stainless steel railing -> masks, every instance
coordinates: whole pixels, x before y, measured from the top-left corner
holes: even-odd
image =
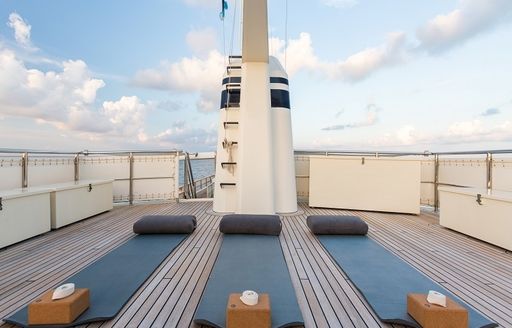
[[[512,155],[512,149],[499,149],[497,150],[458,151],[452,152],[432,152],[428,151],[420,152],[381,151],[343,151],[345,150],[337,151],[300,150],[295,151],[295,156],[309,156],[313,155],[330,156],[345,156],[368,157],[403,157],[407,156],[432,158],[434,163],[434,172],[433,181],[421,181],[422,184],[432,184],[434,189],[434,209],[437,211],[439,207],[439,199],[438,186],[463,186],[461,185],[456,185],[440,181],[440,161],[444,158],[452,156],[485,156],[486,173],[485,184],[488,190],[493,189],[493,167],[495,155]],[[301,175],[296,177],[303,178],[308,178],[310,177]]]
[[[80,159],[90,156],[99,156],[103,155],[108,156],[116,156],[127,157],[129,165],[129,170],[128,179],[122,178],[113,179],[116,181],[121,181],[128,180],[129,185],[128,200],[129,204],[133,204],[134,198],[134,180],[149,180],[161,177],[146,177],[134,178],[134,165],[135,157],[140,156],[170,155],[175,156],[179,159],[179,156],[184,153],[180,150],[172,150],[168,151],[152,150],[147,151],[136,150],[130,151],[126,150],[110,151],[93,151],[85,150],[76,152],[31,150],[25,149],[4,149],[0,148],[0,156],[6,156],[11,157],[20,156],[21,176],[21,188],[27,188],[29,185],[29,158],[32,156],[40,156],[73,157],[73,180],[77,182],[80,178]],[[177,179],[180,177],[176,176],[171,178]],[[176,189],[176,194],[178,193]]]
[[[422,184],[432,184],[434,194],[430,196],[428,203],[434,206],[437,211],[439,204],[438,186],[448,185],[465,186],[442,181],[441,164],[446,165],[446,161],[461,156],[483,156],[479,161],[480,165],[485,161],[485,186],[489,189],[493,189],[494,166],[495,160],[501,156],[512,155],[512,149],[499,149],[497,150],[461,151],[449,152],[432,152],[428,151],[420,152],[378,151],[365,151],[343,150],[336,151],[300,150],[295,151],[295,155],[308,157],[312,155],[335,156],[379,157],[419,157],[433,164],[433,172],[425,181],[421,181]],[[80,180],[81,161],[93,155],[119,156],[128,160],[129,166],[129,173],[127,177],[116,179],[116,181],[128,181],[129,185],[128,199],[122,198],[133,204],[134,198],[134,181],[167,178],[180,179],[177,175],[173,177],[134,177],[134,161],[137,156],[148,155],[171,155],[183,158],[184,152],[179,150],[161,151],[147,151],[143,150],[133,151],[122,150],[112,151],[91,151],[85,150],[77,152],[45,151],[22,149],[0,149],[0,162],[3,156],[14,157],[19,156],[16,166],[21,166],[21,187],[27,187],[29,183],[29,158],[36,156],[40,157],[45,156],[73,159],[73,175],[69,179]],[[203,185],[210,186],[213,182],[213,175],[193,182],[199,191]],[[309,178],[309,174],[297,175],[298,178]],[[176,196],[179,193],[177,185]]]
[[[211,198],[211,187],[214,183],[215,177],[215,175],[212,175],[197,179],[193,182],[194,189],[196,190],[196,194],[198,198]],[[187,198],[185,194],[185,186],[180,186],[179,191],[180,197]]]

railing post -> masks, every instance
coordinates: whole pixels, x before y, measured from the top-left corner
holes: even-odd
[[[178,151],[177,150],[175,155],[174,162],[175,162],[174,169],[174,196],[177,203],[179,200],[179,189],[180,169],[180,152]]]
[[[26,152],[24,153],[23,153],[21,158],[22,176],[22,188],[27,188],[28,186],[28,153]]]
[[[75,182],[79,181],[79,153],[77,153],[74,158],[74,180]]]
[[[493,157],[492,153],[488,152],[486,156],[486,167],[487,171],[486,178],[486,188],[489,190],[491,190],[493,186],[492,183],[493,163]]]
[[[133,203],[133,171],[134,157],[132,152],[130,152],[129,155],[129,204],[132,205]]]
[[[439,209],[439,194],[438,190],[439,182],[439,155],[435,153],[434,158],[435,165],[434,186],[434,210],[436,213]]]

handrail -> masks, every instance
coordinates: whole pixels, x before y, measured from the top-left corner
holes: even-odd
[[[58,151],[42,150],[20,149],[0,148],[0,153],[11,154],[20,154],[24,153],[40,155],[77,155],[77,154],[86,156],[91,155],[127,155],[131,154],[142,155],[167,154],[171,154],[175,155],[177,153],[182,156],[183,152],[184,151],[175,149],[171,150],[126,150],[104,151],[93,151],[85,150],[72,152],[70,151]]]
[[[512,154],[512,149],[497,149],[493,150],[460,151],[446,152],[430,152],[432,151],[416,152],[386,151],[371,151],[335,150],[331,151],[319,150],[294,150],[295,155],[332,155],[336,156],[351,155],[359,156],[363,155],[370,156],[422,156],[445,155],[487,155],[488,153],[493,154]],[[22,149],[0,148],[0,153],[11,154],[21,154],[26,153],[30,154],[53,155],[99,155],[129,155],[130,153],[138,155],[149,154],[174,154],[178,153],[180,156],[184,155],[184,151],[175,149],[171,150],[125,150],[103,151],[91,151],[87,150],[77,151],[56,151],[44,150]]]
[[[354,151],[348,150],[332,151],[310,150],[294,150],[295,155],[309,155],[342,156],[372,156],[376,157],[385,156],[422,156],[449,155],[476,155],[499,154],[512,154],[512,149],[498,149],[496,150],[488,150],[466,151],[444,152],[433,152],[429,151],[419,152],[411,152],[389,151]]]
[[[127,156],[129,165],[128,179],[129,185],[128,198],[129,204],[133,204],[134,200],[134,180],[143,179],[152,179],[150,178],[134,178],[134,167],[135,157],[140,156],[147,156],[170,155],[178,157],[184,152],[180,150],[139,150],[127,151],[123,150],[109,151],[92,151],[86,150],[75,152],[40,150],[18,149],[12,149],[0,148],[0,155],[3,154],[0,158],[5,157],[11,157],[20,156],[21,175],[21,188],[25,188],[28,187],[28,179],[29,171],[28,169],[30,157],[38,159],[38,155],[45,155],[52,158],[59,156],[68,156],[73,158],[73,180],[77,182],[80,178],[80,166],[81,156],[85,157],[98,155],[117,156]],[[179,179],[176,175],[175,180]],[[122,179],[114,179],[118,181]]]
[[[439,209],[439,199],[438,186],[448,185],[440,181],[440,166],[441,156],[481,155],[485,155],[486,169],[486,186],[489,191],[493,188],[493,164],[495,159],[492,155],[512,154],[512,149],[495,149],[493,150],[459,151],[445,152],[437,152],[425,151],[421,153],[417,152],[382,151],[354,151],[350,150],[340,151],[328,151],[306,150],[297,150],[293,153],[297,156],[321,155],[326,156],[349,156],[386,157],[415,156],[423,156],[429,158],[429,159],[433,157],[434,165],[434,181],[423,181],[420,183],[432,183],[434,190],[434,209],[437,213]]]
[[[294,150],[295,155],[314,155],[337,156],[373,156],[377,157],[384,156],[428,156],[433,154],[429,152],[418,153],[420,152],[408,152],[380,151],[373,151],[375,152],[369,151],[326,151],[304,150]]]

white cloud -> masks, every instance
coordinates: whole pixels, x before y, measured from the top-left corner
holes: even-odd
[[[59,139],[72,139],[75,144],[86,145],[92,142],[103,145],[135,147],[139,144],[160,144],[166,147],[176,145],[186,149],[191,145],[200,150],[204,145],[214,147],[216,140],[216,132],[214,128],[207,130],[187,127],[185,123],[176,124],[171,128],[157,135],[148,135],[145,130],[146,118],[149,111],[157,108],[172,111],[185,107],[182,103],[174,100],[145,102],[136,96],[123,96],[115,100],[107,100],[99,103],[98,92],[107,85],[103,80],[95,78],[85,62],[81,60],[68,60],[57,63],[54,69],[44,70],[28,67],[24,49],[16,47],[14,51],[0,42],[0,120],[8,121],[13,118],[26,118],[42,126],[35,130],[47,140],[55,139],[55,144],[64,144]],[[212,51],[205,60],[194,58],[185,58],[175,65],[168,65],[170,77],[159,77],[157,72],[146,72],[181,90],[194,91],[198,80],[204,96],[203,107],[212,106],[207,103],[211,85],[220,85],[220,78],[218,74],[222,75],[222,55]],[[25,44],[29,44],[30,27],[28,27]],[[15,142],[24,142],[20,136]],[[17,25],[20,21],[16,18],[12,18]],[[218,95],[215,91],[215,102]],[[220,73],[214,69],[220,68]]]
[[[306,70],[315,71],[320,65],[320,61],[315,54],[313,49],[311,36],[309,33],[301,32],[298,39],[290,39],[286,48],[286,68],[289,75],[291,76],[301,70]],[[271,38],[270,41],[271,47],[274,51],[273,55],[277,57],[284,66],[285,60],[285,41],[277,38]]]
[[[449,13],[436,16],[423,26],[418,29],[417,36],[421,43],[420,47],[425,49],[430,52],[439,52],[445,50],[470,38],[494,26],[505,19],[511,17],[512,5],[512,1],[508,0],[459,0],[458,7]]]
[[[405,125],[398,129],[395,134],[396,138],[400,144],[405,145],[410,145],[414,144],[417,140],[416,129],[414,126],[410,125]]]
[[[485,132],[481,120],[474,120],[471,121],[456,122],[449,126],[448,130],[446,134],[447,137],[466,137],[471,136],[477,134],[481,134]]]
[[[23,46],[28,48],[32,47],[30,38],[31,34],[31,26],[27,23],[24,20],[19,14],[15,13],[11,13],[9,16],[9,20],[8,25],[10,27],[14,30],[14,34],[16,42]]]
[[[198,128],[189,126],[185,121],[176,121],[172,126],[172,127],[160,133],[151,139],[151,141],[157,142],[160,146],[181,149],[186,149],[191,151],[200,150],[204,151],[205,147],[210,150],[214,150],[217,142],[217,131],[215,128],[207,129]]]
[[[186,36],[186,42],[189,47],[195,54],[200,55],[207,55],[211,50],[216,48],[217,44],[217,38],[216,31],[211,28],[205,28],[203,29],[195,29],[188,32]]]
[[[326,135],[317,137],[310,145],[306,144],[301,146],[307,148],[311,147],[324,150],[327,149],[374,149],[383,150],[390,149],[394,150],[403,149],[410,149],[414,151],[418,151],[422,149],[442,149],[454,145],[458,148],[470,147],[474,144],[486,144],[507,143],[512,142],[512,121],[508,120],[503,122],[495,123],[488,123],[478,120],[465,121],[455,122],[435,133],[431,127],[421,129],[411,124],[406,124],[399,127],[395,131],[381,132],[374,132],[370,134],[363,140],[352,140],[348,139],[346,134],[340,135]]]
[[[144,125],[147,105],[142,103],[138,97],[134,96],[126,97],[128,96],[123,96],[117,101],[104,101],[101,112],[107,117],[110,123],[117,129],[120,135],[129,136],[137,136],[140,141],[147,139],[144,133]]]
[[[158,69],[146,69],[137,72],[133,80],[133,84],[143,87],[185,93],[199,93],[199,98],[196,105],[199,110],[205,112],[209,112],[217,109],[220,96],[220,89],[221,81],[224,70],[224,58],[218,51],[214,50],[209,52],[208,56],[203,59],[196,57],[186,57],[177,62],[172,63],[164,61]]]
[[[327,6],[337,8],[341,8],[341,9],[345,8],[349,8],[354,6],[358,4],[359,1],[357,0],[322,0],[323,3]]]
[[[63,120],[68,109],[82,107],[93,102],[96,97],[97,91],[105,85],[103,81],[92,78],[86,64],[82,60],[62,62],[63,69],[61,72],[51,71],[44,72],[40,70],[27,68],[14,52],[8,49],[0,49],[0,102],[3,114],[30,117],[36,117],[48,120]]]
[[[17,57],[15,52],[9,49],[0,48],[0,115],[4,117],[22,117],[33,119],[40,124],[50,124],[61,130],[85,133],[89,139],[93,135],[99,136],[105,135],[136,139],[143,130],[146,112],[148,105],[143,103],[136,97],[122,97],[116,101],[107,101],[98,109],[95,104],[98,90],[105,86],[105,81],[93,78],[85,62],[78,60],[70,60],[62,62],[62,71],[43,71],[36,69],[27,68],[22,60]]]
[[[395,65],[404,62],[406,57],[405,50],[405,34],[401,32],[396,32],[388,35],[384,44],[380,46],[372,48],[368,48],[348,57],[346,60],[337,63],[333,66],[334,70],[328,69],[327,72],[333,78],[342,78],[354,81],[362,80],[370,75],[374,72],[383,68]]]
[[[407,56],[406,49],[406,38],[404,33],[400,32],[397,32],[388,34],[385,43],[379,46],[365,49],[350,56],[345,59],[334,62],[323,61],[315,55],[310,34],[306,33],[301,33],[298,39],[293,39],[289,41],[287,49],[286,62],[287,70],[291,76],[301,70],[307,70],[313,73],[320,73],[321,75],[334,80],[346,80],[352,82],[357,82],[386,67],[396,65],[405,61]],[[274,37],[271,42],[277,58],[284,63],[285,54],[284,52],[285,42]]]
[[[321,129],[325,131],[342,130],[353,128],[367,127],[374,125],[378,122],[377,112],[381,110],[374,104],[369,104],[366,108],[366,115],[364,119],[360,121],[356,122],[333,125],[330,125]],[[337,113],[335,117],[340,117],[337,115],[341,113]]]
[[[308,33],[301,33],[298,39],[290,40],[287,47],[287,72],[291,75],[303,70],[328,78],[344,80],[355,82],[368,77],[375,72],[388,66],[394,65],[405,60],[405,35],[401,33],[393,33],[389,34],[384,45],[378,47],[366,49],[349,57],[345,61],[333,62],[321,61],[314,53],[311,37]],[[157,69],[146,69],[136,72],[132,82],[136,86],[182,93],[197,93],[199,97],[196,103],[197,110],[204,112],[210,112],[217,109],[220,96],[220,84],[224,71],[224,59],[218,50],[210,50],[207,55],[203,57],[199,56],[185,57],[176,62],[163,61]],[[190,46],[200,52],[210,47],[200,48],[200,40],[213,38],[208,30],[189,32],[187,39]],[[285,42],[277,38],[270,38],[271,48],[276,50],[274,54],[283,64],[285,55],[284,50]]]
[[[377,145],[410,145],[419,144],[432,146],[433,145],[446,145],[451,144],[460,145],[487,142],[499,142],[512,141],[512,121],[506,121],[495,124],[485,124],[480,120],[473,120],[469,121],[461,121],[450,124],[447,128],[440,132],[434,133],[424,131],[420,131],[415,127],[411,125],[406,125],[399,128],[388,140],[380,139],[384,142],[376,142]]]

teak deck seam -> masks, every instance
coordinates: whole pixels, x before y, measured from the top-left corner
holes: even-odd
[[[280,241],[306,327],[392,327],[379,321],[362,296],[308,230],[305,220],[309,214],[345,214],[361,216],[370,226],[369,236],[396,255],[460,297],[503,327],[512,327],[512,255],[501,249],[439,226],[436,218],[430,215],[410,215],[312,208],[300,203],[298,214],[282,216],[283,228]],[[155,271],[124,307],[114,320],[86,325],[81,327],[194,327],[193,316],[219,251],[223,236],[218,231],[220,216],[211,214],[211,202],[207,201],[117,206],[113,210],[0,250],[0,318],[7,316],[74,273],[85,267],[133,236],[132,224],[142,216],[149,214],[192,214],[198,217],[198,228]],[[13,327],[0,321],[0,328]]]

